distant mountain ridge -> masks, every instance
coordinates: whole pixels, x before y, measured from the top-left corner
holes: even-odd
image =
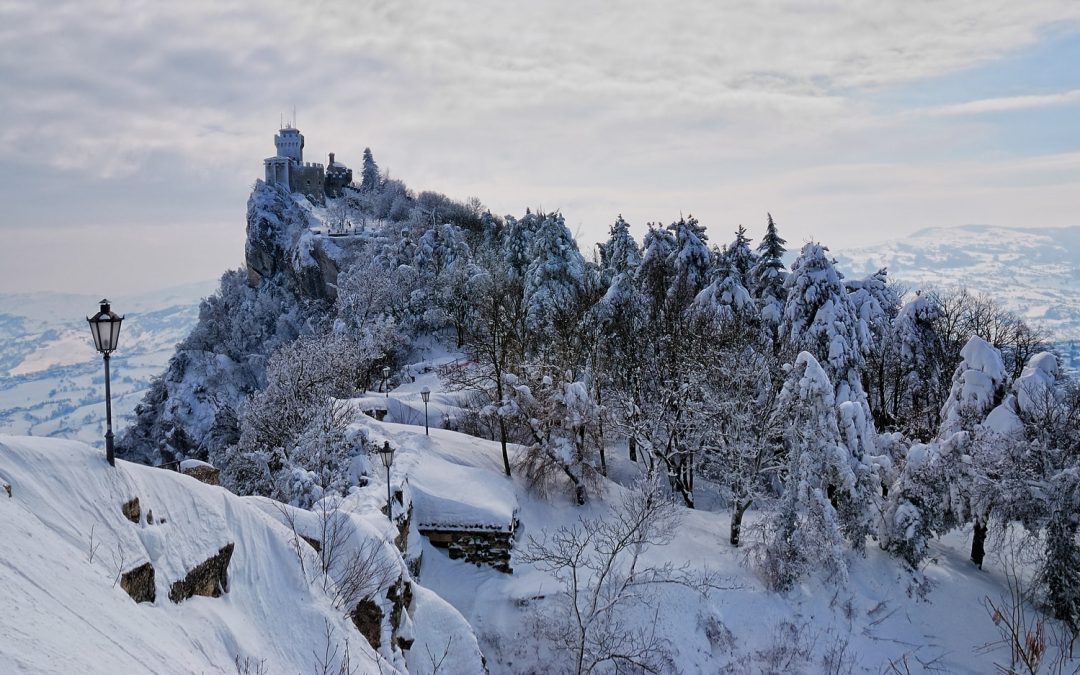
[[[911,235],[872,246],[852,248],[831,247],[841,271],[853,277],[864,276],[886,266],[890,277],[903,282],[915,289],[932,287],[946,289],[964,286],[971,290],[987,293],[1028,321],[1046,328],[1058,341],[1080,340],[1080,226],[1057,228],[1014,228],[984,225],[967,225],[956,227],[933,227],[920,230]]]

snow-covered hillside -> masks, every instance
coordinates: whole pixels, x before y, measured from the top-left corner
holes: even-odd
[[[35,294],[0,295],[0,432],[63,437],[96,443],[104,434],[103,371],[100,356],[94,351],[85,317],[96,312],[100,297],[80,294],[39,293]],[[136,295],[112,298],[114,308],[126,317],[121,336],[120,348],[112,357],[112,386],[115,428],[123,428],[148,388],[150,380],[162,372],[177,343],[187,336],[197,321],[200,300],[214,291],[218,282],[214,280]]]
[[[890,275],[914,288],[934,287],[944,289],[962,286],[988,294],[1027,320],[1051,330],[1059,340],[1080,340],[1080,227],[1058,228],[1011,228],[976,225],[924,229],[901,240],[886,241],[879,245],[862,248],[831,247],[840,269],[854,277],[864,276],[886,266]]]
[[[893,557],[870,545],[864,558],[849,552],[850,583],[814,577],[784,595],[768,591],[747,560],[747,550],[727,544],[728,513],[681,509],[683,516],[671,543],[648,550],[642,565],[689,564],[693,573],[712,572],[726,590],[713,590],[707,598],[681,585],[665,585],[652,594],[636,596],[621,619],[646,631],[655,631],[672,654],[671,673],[747,672],[804,673],[828,672],[889,673],[890,662],[914,672],[987,673],[1008,657],[1007,651],[979,648],[1000,638],[984,603],[987,597],[997,600],[1005,591],[1002,561],[995,558],[978,571],[967,558],[970,527],[932,544],[931,561],[917,577],[904,570]],[[542,498],[525,486],[521,478],[502,475],[499,444],[435,427],[426,436],[421,423],[402,424],[362,418],[358,424],[379,441],[389,440],[403,451],[393,468],[394,475],[408,474],[410,484],[438,487],[451,497],[456,477],[468,476],[456,486],[459,510],[488,513],[516,507],[520,521],[510,575],[453,558],[424,538],[420,581],[460,610],[476,632],[492,673],[548,673],[556,661],[536,634],[539,611],[558,601],[562,586],[550,575],[522,559],[530,539],[543,540],[585,518],[605,517],[642,471],[622,453],[610,459],[612,481],[605,481],[602,499],[577,508],[569,491]],[[423,383],[438,385],[437,380],[424,378],[391,393],[392,409],[414,411],[423,409],[418,392]],[[436,499],[416,501],[416,519],[426,518]],[[432,398],[436,407],[443,405],[444,395],[436,391]]]
[[[341,529],[352,534],[339,553],[343,560],[361,550],[385,572],[368,590],[378,611],[372,627],[382,646],[373,648],[350,619],[349,608],[341,606],[343,582],[331,568],[331,581],[320,579],[317,552],[282,523],[288,513],[304,536],[317,533],[304,526],[319,514],[270,505],[261,498],[243,498],[177,473],[121,461],[111,469],[98,451],[75,441],[0,436],[0,608],[0,672],[7,673],[337,673],[345,660],[349,674],[421,672],[430,652],[445,658],[445,667],[457,673],[483,672],[478,649],[462,617],[430,591],[413,582],[392,542],[397,532],[377,509],[366,509],[385,484],[358,491],[340,511]],[[215,558],[210,584],[221,596],[209,597],[202,591],[185,598],[175,584],[204,582],[196,571]],[[153,576],[134,582],[138,591],[155,599],[136,603],[125,590],[125,573],[150,564]],[[411,601],[395,620],[385,592],[393,584],[406,584]],[[391,631],[410,641],[418,655],[408,655]],[[138,497],[137,514],[123,506]],[[327,551],[329,537],[318,543]],[[444,635],[455,636],[449,648]]]

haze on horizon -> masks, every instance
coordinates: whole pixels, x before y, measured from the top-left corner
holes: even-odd
[[[757,239],[770,210],[793,247],[813,237],[835,248],[858,246],[939,225],[1064,226],[1080,222],[1080,4],[1070,0],[922,2],[918,3],[780,2],[758,7],[713,2],[659,3],[492,2],[223,3],[198,0],[175,4],[113,0],[41,3],[17,0],[0,4],[1,200],[0,292],[83,291],[116,295],[210,278],[243,262],[245,201],[282,118],[296,107],[307,160],[325,162],[327,151],[357,169],[363,148],[370,145],[380,166],[416,190],[433,189],[461,199],[474,195],[497,214],[521,214],[528,207],[562,211],[586,253],[621,212],[640,235],[648,221],[670,222],[685,212],[699,217],[714,241],[727,241],[740,222]],[[121,263],[111,271],[102,262],[112,255]]]

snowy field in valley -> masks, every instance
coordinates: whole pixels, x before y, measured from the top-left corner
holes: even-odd
[[[85,317],[96,313],[100,297],[77,294],[42,293],[38,294],[0,295],[0,432],[41,436],[52,436],[96,442],[104,435],[104,376],[100,355],[95,352]],[[177,343],[184,339],[198,320],[199,300],[212,293],[218,284],[214,280],[133,296],[112,298],[114,310],[126,316],[120,336],[120,347],[111,361],[114,429],[123,428],[154,377],[160,376]]]

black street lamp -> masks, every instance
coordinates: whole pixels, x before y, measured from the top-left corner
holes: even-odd
[[[386,394],[387,399],[388,397],[388,393],[387,382],[391,372],[389,366],[385,366],[382,368],[383,382],[383,387]]]
[[[395,449],[390,445],[389,441],[385,441],[383,448],[378,451],[387,472],[387,514],[389,519],[393,522],[392,513],[392,493],[390,479],[390,469],[393,462]]]
[[[421,390],[421,396],[425,406],[425,434],[429,436],[428,408],[428,405],[430,397],[431,392],[429,387],[425,385]]]
[[[117,347],[119,334],[123,317],[111,311],[109,301],[103,299],[100,303],[100,311],[92,317],[87,317],[97,351],[103,354],[105,377],[106,414],[107,430],[105,436],[107,461],[111,466],[115,466],[113,435],[111,416],[110,355]]]

